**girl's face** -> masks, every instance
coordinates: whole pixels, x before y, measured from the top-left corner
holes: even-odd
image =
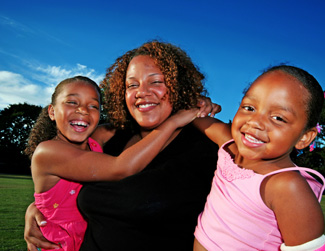
[[[125,83],[126,87],[125,98],[127,107],[131,115],[141,127],[146,130],[152,130],[164,122],[170,115],[172,111],[172,106],[169,101],[169,97],[168,90],[165,84],[164,76],[159,67],[155,64],[153,59],[148,56],[144,56],[140,55],[133,58],[130,62],[127,70]]]
[[[309,95],[308,91],[293,77],[281,71],[275,71],[266,74],[257,79],[252,85],[242,100],[239,108],[234,118],[232,126],[232,134],[237,146],[240,155],[249,160],[258,160],[287,159],[295,146],[303,139],[304,131],[307,121],[306,109],[307,99]]]
[[[68,142],[77,144],[81,149],[86,149],[87,145],[87,140],[98,124],[100,116],[100,101],[99,94],[95,88],[91,85],[82,81],[75,81],[64,86],[55,101],[55,105],[49,105],[49,115],[52,120],[56,122],[57,130],[57,136],[61,139]]]

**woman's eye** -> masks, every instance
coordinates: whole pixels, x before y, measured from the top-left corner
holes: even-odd
[[[153,81],[152,84],[164,84],[164,82],[159,80],[155,80],[157,81]]]
[[[128,83],[127,88],[135,88],[139,85],[135,83],[131,83],[133,84],[129,84]]]

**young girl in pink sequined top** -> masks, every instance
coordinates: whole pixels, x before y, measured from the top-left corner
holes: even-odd
[[[194,245],[194,251],[210,250],[325,250],[324,221],[322,210],[319,203],[324,187],[306,172],[311,172],[324,179],[319,173],[307,168],[296,167],[290,157],[292,150],[308,147],[317,135],[317,122],[323,105],[324,97],[323,90],[313,76],[301,69],[290,66],[281,65],[271,68],[256,79],[245,93],[231,126],[209,118],[198,119],[194,121],[195,125],[211,139],[220,146],[217,168],[210,193],[204,210],[199,217],[195,233],[196,239]]]
[[[52,103],[43,109],[31,132],[25,152],[31,157],[31,167],[35,190],[35,204],[46,218],[47,224],[41,228],[43,235],[51,241],[59,245],[61,250],[79,250],[83,239],[87,224],[78,210],[76,199],[82,184],[74,182],[97,181],[109,181],[118,180],[141,171],[160,151],[169,138],[176,129],[185,125],[194,119],[199,109],[194,109],[186,111],[180,111],[172,116],[168,120],[137,143],[127,149],[117,157],[102,154],[101,146],[94,140],[89,137],[97,127],[100,117],[101,91],[95,82],[86,77],[77,76],[62,81],[56,88],[52,96]],[[113,135],[114,131],[108,132]]]

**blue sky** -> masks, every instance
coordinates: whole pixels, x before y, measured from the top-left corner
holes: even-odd
[[[223,110],[217,117],[225,121],[233,118],[242,96],[243,89],[251,82],[268,66],[285,62],[302,68],[313,74],[325,90],[325,1],[321,0],[302,1],[298,0],[249,1],[189,0],[140,1],[58,0],[1,0],[0,21],[0,110],[13,103],[25,102],[44,106],[50,102],[50,96],[55,86],[63,79],[76,75],[85,75],[100,83],[107,69],[117,57],[151,39],[158,39],[178,45],[187,52],[206,77],[205,85],[212,100],[222,106]]]

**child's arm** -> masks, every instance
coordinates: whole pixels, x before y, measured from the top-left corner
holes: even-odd
[[[217,119],[210,117],[207,117],[203,118],[197,118],[192,122],[195,127],[196,127],[210,139],[218,145],[220,146],[232,138],[231,135],[231,125],[229,124],[224,123],[221,121]]]
[[[285,172],[269,177],[261,188],[261,194],[267,206],[274,211],[284,242],[286,246],[295,246],[303,244],[316,239],[323,235],[324,231],[324,219],[321,207],[316,197],[305,179],[298,172]]]
[[[158,154],[169,138],[177,128],[181,127],[189,123],[195,118],[198,110],[196,109],[185,111],[181,111],[171,117],[165,122],[137,143],[127,149],[117,157],[95,152],[80,150],[68,143],[54,140],[43,142],[37,147],[32,159],[32,170],[34,180],[48,176],[56,176],[67,179],[78,181],[118,180],[136,173],[140,171],[151,162],[154,157]]]

